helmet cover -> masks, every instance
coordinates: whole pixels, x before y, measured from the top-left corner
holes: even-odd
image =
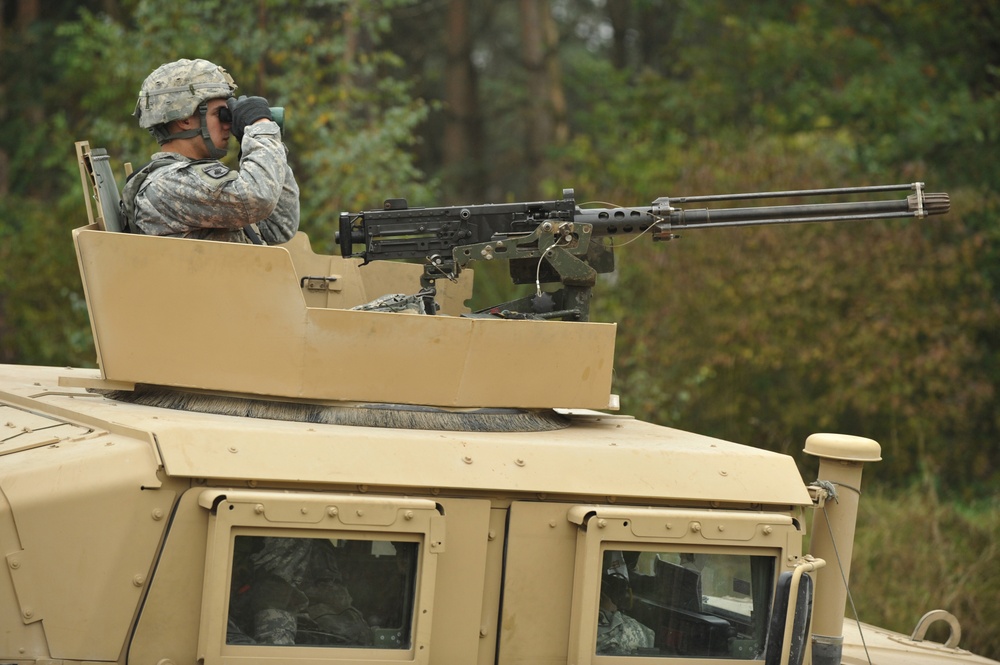
[[[138,118],[140,127],[147,129],[192,116],[201,104],[210,99],[231,97],[237,87],[231,75],[222,67],[203,59],[181,59],[160,66],[149,75],[142,84],[134,114]]]

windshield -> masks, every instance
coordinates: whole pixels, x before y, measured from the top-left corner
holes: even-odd
[[[644,656],[755,659],[763,652],[775,570],[775,559],[771,556],[674,551],[635,551],[607,550],[604,552],[596,648],[596,654]]]

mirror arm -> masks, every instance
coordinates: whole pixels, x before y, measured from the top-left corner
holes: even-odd
[[[788,665],[789,661],[795,615],[798,596],[798,589],[803,573],[812,572],[827,565],[825,560],[806,556],[798,563],[794,569],[790,587],[789,600],[789,607],[787,608],[781,654],[780,665]],[[809,634],[811,632],[812,617],[810,616]]]

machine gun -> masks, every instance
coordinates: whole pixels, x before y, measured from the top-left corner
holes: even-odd
[[[337,240],[343,257],[362,257],[365,262],[392,259],[421,259],[425,261],[419,296],[427,313],[435,313],[434,284],[438,278],[454,279],[473,260],[508,259],[512,278],[515,284],[536,284],[536,294],[483,310],[477,315],[543,319],[588,320],[590,293],[598,274],[614,271],[613,238],[649,234],[654,241],[675,239],[677,230],[752,225],[863,220],[945,214],[951,206],[947,193],[926,193],[922,182],[909,184],[660,198],[648,206],[629,208],[578,208],[573,189],[565,189],[561,200],[421,208],[409,208],[405,199],[387,199],[382,210],[340,214]],[[726,208],[701,207],[704,203],[883,193],[913,191],[903,198],[835,203],[795,204]],[[552,293],[543,293],[540,284],[561,282],[562,288]],[[365,246],[361,252],[353,252],[355,244]]]

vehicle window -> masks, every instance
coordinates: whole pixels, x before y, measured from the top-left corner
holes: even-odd
[[[764,651],[768,615],[774,581],[775,559],[770,556],[702,553],[606,550],[603,554],[596,651],[600,655],[614,655],[751,659],[759,658]]]
[[[418,553],[418,543],[383,540],[248,536],[237,535],[233,543],[233,556],[226,643],[233,645],[298,645],[393,649],[410,649]]]

